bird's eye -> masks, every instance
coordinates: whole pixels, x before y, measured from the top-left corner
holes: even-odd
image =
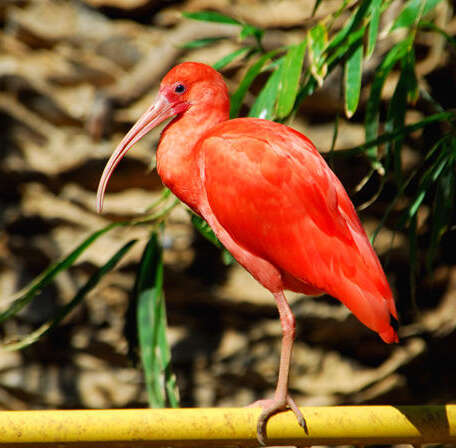
[[[185,86],[182,84],[178,84],[175,88],[175,92],[178,93],[183,93],[185,90]]]

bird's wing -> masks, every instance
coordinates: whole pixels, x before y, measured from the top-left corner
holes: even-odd
[[[347,305],[362,322],[379,333],[390,331],[390,313],[397,318],[391,291],[377,257],[368,240],[346,191],[309,140],[290,128],[276,123],[252,119],[237,119],[216,127],[199,145],[202,178],[210,209],[220,224],[241,247],[273,264],[285,277],[289,276],[335,297]]]

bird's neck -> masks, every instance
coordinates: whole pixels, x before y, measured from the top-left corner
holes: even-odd
[[[219,123],[225,121],[229,118],[229,103],[227,101],[217,106],[200,104],[193,106],[186,112],[174,119],[163,131],[157,150],[157,170],[164,184],[180,199],[197,212],[199,199],[201,194],[201,178],[199,173],[198,156],[195,152],[198,141],[212,128]]]

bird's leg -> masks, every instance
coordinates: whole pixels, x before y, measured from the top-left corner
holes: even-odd
[[[269,418],[276,413],[290,408],[296,416],[300,425],[307,431],[306,422],[301,412],[294,401],[288,394],[288,381],[292,350],[295,336],[295,318],[287,301],[283,291],[274,294],[280,317],[282,328],[282,339],[279,372],[277,384],[273,399],[257,401],[252,406],[260,406],[264,408],[260,415],[257,426],[257,437],[261,445],[265,445],[266,433],[266,425]]]

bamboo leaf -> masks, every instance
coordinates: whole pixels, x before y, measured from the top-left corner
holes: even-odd
[[[160,205],[161,205],[170,197],[172,193],[171,192],[168,188],[164,187],[161,191],[159,197],[151,204],[145,209],[145,213],[150,212],[155,209]]]
[[[430,116],[413,124],[405,126],[402,128],[390,133],[385,133],[380,136],[361,145],[345,150],[340,150],[335,153],[338,157],[351,157],[354,155],[362,153],[368,154],[368,150],[381,144],[389,142],[405,135],[408,135],[433,123],[447,121],[451,123],[456,121],[456,114],[453,112],[442,112]]]
[[[166,394],[162,387],[163,376],[160,374],[161,366],[158,362],[157,357],[158,334],[157,321],[157,317],[155,313],[156,301],[161,300],[162,296],[162,286],[163,276],[161,258],[161,250],[155,232],[147,245],[144,251],[139,268],[135,292],[138,298],[137,307],[137,321],[141,360],[144,372],[147,392],[150,406],[160,408],[165,407],[166,403]]]
[[[197,39],[194,40],[180,45],[181,48],[190,49],[200,48],[203,47],[207,46],[211,44],[227,38],[226,36],[220,36],[218,37],[213,37]]]
[[[390,31],[400,28],[406,27],[407,28],[412,26],[418,22],[420,17],[424,16],[434,8],[441,0],[409,0],[406,4],[401,12],[391,27]]]
[[[211,228],[208,223],[199,216],[191,212],[189,212],[191,215],[191,219],[192,223],[195,227],[201,234],[204,237],[216,246],[221,249],[223,249],[222,254],[222,259],[225,265],[229,265],[233,263],[234,259],[230,253],[223,245],[219,240]]]
[[[248,25],[243,25],[240,33],[239,38],[241,41],[245,39],[250,36],[252,36],[256,39],[259,44],[261,43],[261,40],[264,34],[263,30],[254,26],[250,25],[246,24]]]
[[[315,90],[316,89],[318,84],[316,80],[313,76],[309,76],[307,80],[303,86],[301,88],[298,93],[296,101],[295,100],[294,110],[297,110],[306,97],[310,96]]]
[[[353,27],[354,27],[355,17],[356,14],[352,14],[347,22],[343,28],[337,33],[333,37],[327,46],[325,50],[328,53],[333,49],[338,47],[345,39],[346,37],[350,35]]]
[[[362,72],[363,52],[363,48],[362,41],[359,41],[359,43],[355,48],[348,58],[345,64],[345,111],[347,118],[351,118],[356,111],[359,102],[361,87]]]
[[[170,352],[166,336],[166,315],[163,288],[163,269],[162,248],[159,242],[157,232],[153,232],[149,241],[144,250],[140,264],[135,284],[135,294],[137,298],[137,322],[141,359],[144,371],[150,407],[165,407],[168,399],[173,406],[177,406],[178,396],[175,380],[170,368]]]
[[[419,97],[419,88],[415,70],[415,52],[412,47],[404,59],[404,68],[408,82],[407,84],[408,96],[407,94],[408,101],[415,105]]]
[[[413,89],[416,87],[414,75],[414,66],[410,68],[410,60],[414,62],[414,58],[410,59],[410,54],[413,50],[404,56],[401,62],[402,71],[387,109],[387,114],[385,124],[385,132],[392,132],[396,129],[404,128],[405,118],[409,88]],[[397,185],[402,184],[402,170],[401,153],[403,138],[402,136],[392,141],[386,143],[386,155],[391,158]]]
[[[207,222],[199,216],[191,212],[189,212],[191,216],[191,221],[194,226],[201,234],[204,237],[219,248],[221,248],[224,246],[220,242],[211,228]]]
[[[222,260],[225,265],[228,266],[233,264],[235,260],[233,256],[231,254],[227,249],[224,249],[222,252]]]
[[[233,61],[238,57],[243,54],[247,52],[252,50],[252,47],[243,47],[230,53],[219,60],[214,64],[213,63],[213,68],[216,70],[220,70]]]
[[[320,87],[322,84],[327,72],[327,65],[324,60],[323,55],[328,39],[327,29],[323,23],[319,23],[309,30],[307,40],[309,47],[310,70]]]
[[[311,17],[315,17],[314,16],[317,10],[320,5],[322,0],[316,0],[314,6],[313,10],[312,11]]]
[[[52,265],[34,279],[24,288],[15,294],[12,298],[13,302],[5,311],[0,314],[0,322],[4,321],[18,312],[26,305],[33,300],[36,295],[40,293],[43,288],[53,281],[56,275],[72,266],[83,252],[102,235],[116,227],[127,224],[119,222],[111,224],[97,231],[92,234],[67,256],[60,261]]]
[[[182,12],[182,15],[187,18],[200,21],[221,23],[226,24],[238,25],[242,25],[242,23],[233,18],[214,11],[202,11],[198,12]]]
[[[452,153],[451,147],[456,149],[456,140],[452,139],[447,150],[448,155],[448,162],[439,177],[437,184],[437,189],[433,204],[431,223],[432,223],[431,234],[429,247],[426,258],[427,269],[431,271],[432,265],[441,239],[445,232],[448,231],[454,211],[456,199],[456,179],[455,172],[456,164],[455,162],[456,158],[455,153]]]
[[[435,23],[425,21],[421,21],[419,24],[420,28],[427,30],[430,30],[438,33],[442,35],[453,48],[455,51],[456,49],[456,39],[449,35],[446,31],[434,24]]]
[[[164,296],[162,293],[161,300],[156,303],[156,315],[158,315],[158,327],[157,331],[158,335],[158,343],[162,365],[162,371],[164,376],[165,390],[169,403],[172,408],[177,408],[179,405],[179,393],[177,385],[176,377],[171,369],[171,353],[167,338],[167,317]]]
[[[275,69],[269,77],[268,80],[258,96],[249,113],[249,117],[255,117],[272,120],[275,120],[275,108],[281,74],[282,65],[283,59],[275,65]]]
[[[367,141],[375,139],[378,135],[379,115],[382,89],[386,79],[389,74],[398,61],[402,59],[408,48],[410,40],[406,39],[395,45],[387,54],[376,72],[371,88],[371,92],[366,105],[365,128],[365,135]],[[377,160],[377,147],[373,145],[367,155],[373,163]]]
[[[370,19],[368,35],[366,53],[366,59],[370,58],[374,51],[376,43],[378,33],[380,17],[381,10],[382,0],[373,0],[371,6],[371,19]]]
[[[417,169],[408,176],[406,181],[401,184],[393,200],[389,204],[380,222],[373,233],[370,238],[371,243],[373,244],[379,232],[384,225],[387,219],[393,210],[396,206],[399,200],[404,194],[405,190],[412,180],[416,177],[419,170]],[[435,153],[441,149],[441,148],[450,137],[449,134],[445,135],[435,143],[429,152],[425,156],[424,162],[428,161]],[[399,227],[403,227],[408,219],[409,208]],[[416,217],[412,214],[410,221]],[[422,125],[421,121],[419,124]]]
[[[334,154],[335,147],[338,136],[339,130],[339,122],[340,116],[339,118],[339,113],[337,113],[334,122],[333,133],[330,150],[329,150],[328,154],[332,157]]]
[[[53,318],[25,337],[20,341],[4,345],[2,348],[12,351],[15,350],[22,349],[34,343],[53,329],[74,309],[108,272],[110,272],[130,249],[137,240],[132,240],[127,243],[112,256],[105,265],[99,268],[79,290],[73,299],[64,306],[59,309]]]
[[[347,53],[351,52],[352,48],[356,47],[363,38],[365,31],[365,27],[353,32],[342,45],[341,44],[328,55],[327,47],[322,57],[325,58],[325,64],[327,67],[327,72],[331,72],[339,63],[341,59],[345,57]],[[313,93],[318,85],[317,79],[310,72],[312,71],[308,69],[304,77],[306,80],[304,84],[299,91],[295,103],[293,110],[297,110],[305,98]]]
[[[238,114],[242,104],[243,99],[249,88],[251,84],[259,73],[260,73],[262,68],[266,61],[267,61],[277,54],[279,50],[274,50],[265,54],[258,59],[249,69],[231,98],[230,117],[235,118]]]
[[[328,45],[325,51],[328,52],[333,49],[339,46],[346,38],[350,36],[355,29],[361,24],[364,18],[370,10],[371,4],[373,0],[364,0],[361,4],[352,15],[345,25],[332,39]]]
[[[290,47],[281,65],[280,78],[277,103],[277,117],[282,119],[289,115],[293,107],[298,92],[299,84],[307,42],[306,39],[299,44]]]
[[[327,57],[326,62],[328,67],[328,71],[331,72],[339,63],[342,59],[346,57],[347,53],[351,53],[355,48],[361,44],[365,33],[366,27],[362,27],[349,35],[345,42],[341,44]]]
[[[410,222],[408,237],[409,235],[409,252],[410,268],[409,279],[411,294],[412,301],[415,311],[417,310],[416,301],[416,281],[418,269],[417,238],[417,218],[415,215]]]
[[[415,21],[418,16],[420,9],[420,5],[422,2],[422,0],[411,0],[407,2],[403,9],[391,27],[391,31],[398,28],[411,26]]]
[[[420,180],[420,184],[419,184],[415,198],[410,205],[405,216],[409,220],[413,218],[416,214],[419,208],[429,191],[431,184],[435,182],[438,178],[444,169],[448,162],[448,158],[445,152],[441,152],[434,163],[432,165],[424,174]]]

